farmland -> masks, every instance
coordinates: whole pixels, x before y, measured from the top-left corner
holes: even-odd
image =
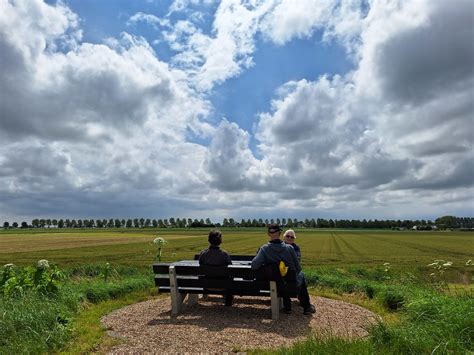
[[[158,235],[170,241],[164,248],[163,260],[167,261],[190,258],[207,246],[207,229],[189,229],[183,230],[163,229],[101,230],[74,230],[40,229],[14,232],[4,231],[0,232],[0,263],[31,264],[40,259],[47,259],[63,267],[93,262],[110,262],[116,264],[140,267],[148,267],[153,260],[155,249],[151,242]],[[303,229],[297,231],[297,243],[301,246],[303,253],[303,265],[308,266],[334,266],[355,265],[373,267],[388,262],[397,268],[408,269],[424,268],[427,264],[439,259],[452,261],[454,267],[461,266],[474,257],[474,234],[462,232],[371,231],[363,230],[333,230]],[[233,254],[254,254],[259,246],[267,241],[264,229],[223,229],[223,248]]]
[[[473,267],[470,261],[474,255],[474,234],[463,232],[432,232],[370,230],[296,229],[296,242],[301,246],[306,279],[312,293],[341,299],[359,304],[381,314],[385,322],[370,330],[370,338],[354,342],[337,340],[333,343],[310,338],[296,347],[288,350],[282,349],[281,353],[429,353],[443,345],[447,352],[462,353],[472,350],[473,329],[472,318],[473,302],[472,293]],[[67,351],[74,353],[90,352],[108,339],[100,325],[100,317],[122,305],[149,299],[153,288],[151,265],[158,251],[151,241],[159,235],[168,241],[163,250],[163,261],[188,259],[207,246],[207,229],[144,229],[25,229],[0,231],[0,265],[6,265],[1,269],[0,304],[0,338],[5,340],[0,346],[0,353],[48,352]],[[223,229],[224,242],[222,247],[232,254],[254,254],[259,246],[267,242],[266,229]],[[36,263],[41,259],[47,259],[52,268],[43,269]],[[427,265],[436,260],[444,260],[438,269]],[[54,292],[45,294],[43,290],[52,286]],[[38,271],[46,276],[36,280]]]

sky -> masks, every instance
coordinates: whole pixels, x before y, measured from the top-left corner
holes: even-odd
[[[240,218],[433,219],[443,215],[474,216],[474,4],[471,0],[363,1],[267,0],[230,1],[190,0],[103,0],[26,1],[0,0],[0,220],[17,221],[38,218],[209,218]]]

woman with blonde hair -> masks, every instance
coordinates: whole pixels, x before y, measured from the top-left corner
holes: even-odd
[[[301,251],[299,246],[295,243],[296,235],[294,230],[290,229],[288,229],[284,234],[284,242],[287,244],[291,245],[295,251],[296,254],[299,261],[301,261]]]

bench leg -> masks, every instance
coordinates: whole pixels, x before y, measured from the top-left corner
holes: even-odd
[[[192,306],[198,304],[199,295],[197,294],[188,294],[188,300],[187,298],[188,305]]]
[[[172,315],[176,315],[180,313],[182,308],[182,303],[185,295],[181,295],[178,290],[177,280],[175,268],[174,266],[170,266],[169,268],[170,290],[171,301],[172,311]]]
[[[270,285],[271,303],[272,316],[272,320],[277,320],[279,319],[280,307],[280,303],[277,292],[277,285],[275,281],[270,281]]]

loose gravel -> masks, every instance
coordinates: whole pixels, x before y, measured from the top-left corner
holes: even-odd
[[[379,318],[374,313],[356,305],[321,297],[311,297],[317,312],[311,316],[303,315],[303,309],[294,301],[292,315],[281,312],[279,321],[271,321],[270,298],[244,297],[235,297],[233,307],[224,307],[221,297],[209,297],[205,300],[200,299],[198,305],[184,307],[183,312],[176,317],[171,317],[170,297],[163,297],[131,305],[118,310],[102,318],[102,322],[108,330],[109,335],[122,340],[121,344],[109,350],[109,354],[178,353],[219,353],[242,352],[248,349],[273,349],[290,345],[305,338],[312,333],[319,337],[336,336],[350,339],[368,336],[367,328]]]

